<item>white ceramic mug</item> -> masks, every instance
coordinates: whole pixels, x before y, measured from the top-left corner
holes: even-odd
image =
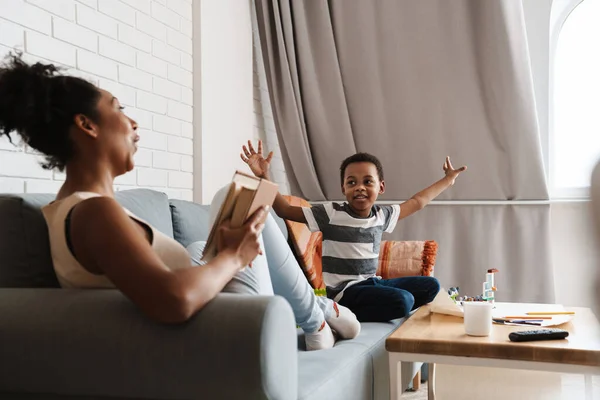
[[[489,336],[492,328],[492,314],[493,304],[486,302],[476,302],[463,302],[464,312],[464,325],[466,334],[472,336]]]

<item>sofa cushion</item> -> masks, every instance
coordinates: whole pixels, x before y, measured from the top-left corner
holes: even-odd
[[[298,399],[335,398],[353,398],[360,399],[389,398],[389,379],[387,354],[384,348],[384,341],[405,319],[401,319],[385,323],[361,323],[361,334],[356,339],[338,341],[332,349],[308,352],[304,351],[299,351],[299,379],[298,386],[299,390]],[[304,339],[299,330],[299,346],[302,350]]]
[[[153,190],[145,189],[132,189],[130,190],[119,191],[115,193],[116,200],[124,207],[140,218],[147,222],[164,234],[172,238],[174,237],[173,232],[173,226],[169,206],[169,199],[165,193]]]
[[[41,207],[51,202],[56,196],[52,194],[23,194],[19,195],[0,195],[0,263],[0,287],[59,287],[52,265],[47,228],[44,218],[41,212]],[[145,189],[134,189],[117,192],[115,196],[118,202],[135,214],[149,223],[166,235],[173,237],[173,230],[167,197],[164,193]]]
[[[199,241],[206,241],[209,233],[209,228],[210,206],[197,204],[192,202],[182,200],[170,199],[170,206],[174,238],[185,247],[192,243]]]
[[[14,195],[0,195],[0,248],[0,287],[58,287],[59,285],[51,263],[48,234],[46,225],[40,208],[54,199],[54,195],[46,194],[25,194],[20,196]]]
[[[188,201],[182,200],[170,199],[170,205],[171,209],[174,238],[185,247],[194,242],[199,241],[207,241],[210,229],[210,205],[202,205]],[[284,220],[280,219],[271,209],[271,213],[287,241],[288,233]]]

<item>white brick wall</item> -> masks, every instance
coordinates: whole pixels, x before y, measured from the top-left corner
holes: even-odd
[[[153,1],[151,5],[151,15],[153,18],[174,29],[179,29],[181,17],[176,13],[164,6],[155,1]]]
[[[1,0],[0,4],[1,14],[2,18],[13,22],[25,27],[42,33],[50,36],[52,29],[52,17],[50,13],[30,4],[28,4],[22,1]]]
[[[145,187],[163,191],[172,197],[192,199],[193,166],[192,83],[192,31],[191,16],[192,0],[0,0],[0,57],[4,57],[13,48],[22,50],[27,61],[53,62],[66,68],[69,73],[88,79],[118,97],[123,105],[127,106],[126,113],[138,121],[140,136],[139,149],[135,156],[136,168],[131,172],[117,179],[115,183],[118,190]],[[43,170],[39,164],[40,158],[22,146],[14,147],[4,137],[0,139],[0,192],[57,192],[64,179],[64,174]]]
[[[176,136],[181,134],[181,125],[178,120],[166,116],[160,115],[153,115],[153,129],[157,132],[166,133],[172,135],[176,135]]]
[[[152,90],[152,75],[141,71],[141,70],[123,65],[119,65],[119,82],[133,87],[139,89],[150,91]]]
[[[58,18],[53,18],[53,36],[58,39],[72,44],[95,53],[98,52],[98,37],[94,32],[89,30],[74,23]]]
[[[118,24],[118,40],[122,42],[138,49],[145,52],[151,52],[152,44],[152,37],[149,36],[133,27],[123,24]],[[108,1],[106,0],[98,0],[101,1]]]
[[[274,156],[271,163],[271,179],[280,186],[280,192],[284,194],[289,194],[290,190],[282,158],[271,107],[264,65],[262,57],[262,52],[260,47],[259,36],[256,23],[256,16],[252,6],[253,41],[254,46],[253,59],[254,106],[255,121],[254,126],[254,138],[255,142],[259,139],[263,141],[265,156],[270,151],[274,151]]]
[[[57,0],[53,1],[41,0],[29,0],[28,3],[35,5],[53,14],[69,20],[70,21],[75,21],[75,10],[72,5],[72,1],[68,0]]]
[[[144,13],[149,15],[151,12],[151,0],[122,0],[122,2],[127,4]]]
[[[166,39],[166,26],[160,22],[154,19],[150,16],[143,13],[137,13],[136,18],[136,27],[141,31],[154,37],[155,38],[164,42]]]
[[[115,39],[117,38],[117,31],[118,23],[113,19],[100,13],[95,11],[97,4],[97,0],[94,3],[94,8],[86,7],[76,4],[77,16],[77,23],[82,26],[86,27],[99,33]],[[20,1],[24,0],[17,0]]]
[[[131,47],[121,43],[117,41],[104,36],[100,36],[98,42],[99,54],[105,57],[126,65],[135,66],[136,60],[136,55],[135,50]]]

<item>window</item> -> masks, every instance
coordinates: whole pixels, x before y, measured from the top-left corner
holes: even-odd
[[[551,38],[551,49],[550,100],[551,135],[550,162],[550,181],[553,197],[588,197],[592,169],[600,158],[600,0],[564,0],[555,2],[563,8],[556,13],[553,8],[553,24],[555,28]]]

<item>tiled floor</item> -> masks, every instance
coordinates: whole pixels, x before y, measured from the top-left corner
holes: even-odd
[[[542,372],[473,367],[455,367],[444,365],[437,365],[436,394],[437,400],[558,400],[585,400],[584,376]],[[419,391],[414,393],[406,392],[402,395],[401,400],[427,400],[427,387],[425,383]],[[592,380],[594,399],[600,400],[600,376],[594,376]]]

